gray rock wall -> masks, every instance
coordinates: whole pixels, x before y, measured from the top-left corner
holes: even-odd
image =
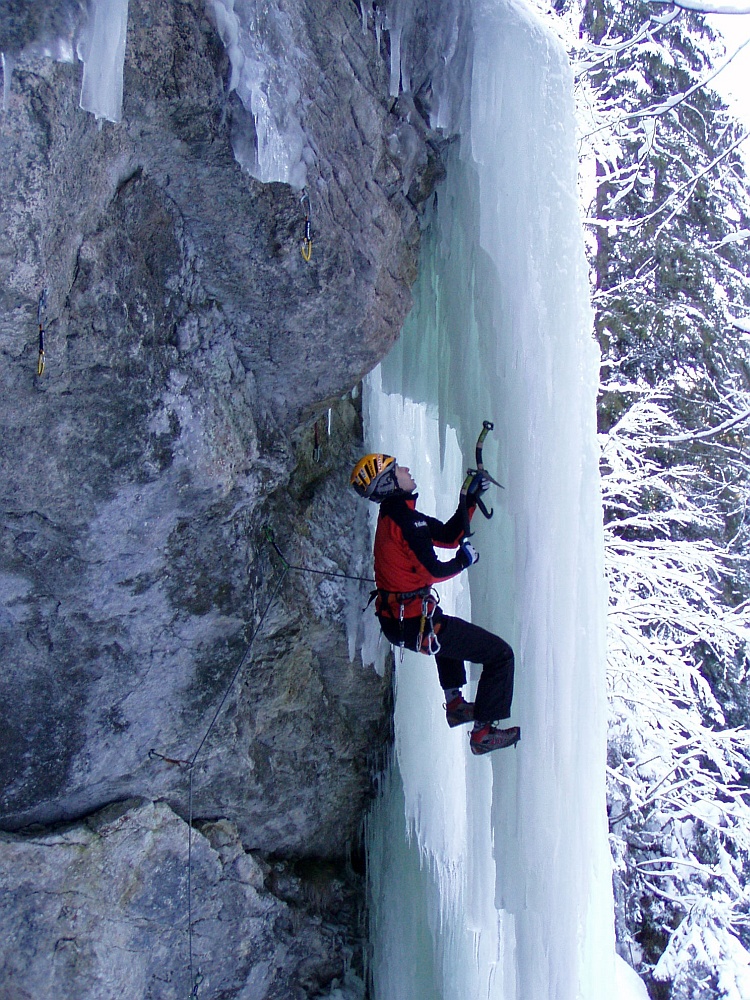
[[[0,833],[4,864],[0,870],[0,892],[15,916],[15,932],[5,944],[0,995],[4,1000],[57,997],[84,1000],[126,996],[154,1000],[175,1000],[189,995],[197,982],[199,996],[243,997],[247,1000],[270,996],[296,998],[315,994],[323,988],[338,990],[339,1000],[351,1000],[362,995],[362,979],[353,966],[357,942],[357,909],[349,875],[323,863],[294,868],[284,863],[268,864],[245,850],[234,827],[226,821],[207,823],[193,833],[190,847],[193,921],[192,954],[187,934],[188,846],[186,825],[165,804],[131,800],[94,814],[87,823],[25,838]]]
[[[50,61],[34,43],[44,32],[77,31],[85,7],[76,3],[5,5],[0,10],[0,47],[13,57],[7,109],[0,116],[0,337],[2,534],[0,538],[0,826],[8,832],[0,847],[9,895],[3,904],[4,976],[14,997],[83,996],[171,996],[149,951],[172,952],[173,934],[185,933],[183,849],[188,798],[184,762],[196,752],[283,570],[263,531],[270,522],[293,560],[340,571],[367,570],[365,512],[346,488],[346,473],[360,446],[357,406],[346,394],[392,344],[409,304],[419,239],[417,200],[426,197],[439,170],[431,135],[405,122],[387,96],[387,70],[353,3],[291,0],[286,5],[311,70],[302,84],[314,162],[308,173],[315,242],[310,264],[301,259],[304,213],[298,192],[279,184],[262,185],[242,171],[232,154],[232,130],[248,128],[247,112],[227,89],[228,58],[200,0],[130,0],[122,123],[99,123],[79,110],[80,65]],[[348,657],[344,620],[358,585],[291,572],[286,577],[194,769],[194,817],[230,820],[243,849],[269,858],[343,858],[357,839],[373,763],[388,737],[389,683]],[[212,972],[209,996],[312,996],[321,984],[269,989],[237,985],[249,967],[247,936],[268,934],[263,910],[281,912],[257,884],[235,886],[205,845],[208,896],[231,913],[231,947],[245,955],[232,982]],[[114,882],[116,923],[105,932],[96,900],[107,897],[102,837],[85,817],[132,796],[139,798],[114,825],[138,831],[117,871],[131,869],[138,888]],[[406,168],[390,138],[408,124],[422,145]],[[46,288],[46,371],[37,376],[37,303]],[[322,461],[312,462],[313,421],[332,405],[332,437],[321,423]],[[163,892],[149,890],[149,864],[162,873]],[[111,931],[119,957],[109,969],[106,942]],[[289,949],[288,978],[302,960]],[[125,993],[111,986],[117,968]],[[136,895],[146,909],[128,910]]]

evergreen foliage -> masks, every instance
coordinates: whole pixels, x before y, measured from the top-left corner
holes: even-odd
[[[618,944],[622,954],[645,978],[652,998],[750,997],[750,732],[748,599],[750,363],[750,197],[741,154],[742,131],[709,83],[723,57],[722,46],[700,15],[634,0],[584,0],[582,8],[561,10],[574,60],[581,133],[582,188],[588,215],[595,327],[602,354],[600,422],[609,594],[609,803]]]

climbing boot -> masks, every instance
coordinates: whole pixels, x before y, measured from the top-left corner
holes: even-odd
[[[448,724],[451,728],[467,723],[472,722],[474,718],[474,704],[465,701],[462,695],[459,694],[444,706],[446,713],[446,717]]]
[[[488,723],[479,729],[474,731],[470,734],[470,744],[472,753],[476,755],[484,754],[494,750],[513,746],[519,741],[521,736],[520,727],[513,727],[506,729],[499,729]]]

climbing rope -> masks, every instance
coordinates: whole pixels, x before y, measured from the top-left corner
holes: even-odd
[[[188,998],[198,997],[198,989],[204,978],[200,968],[194,969],[193,946],[192,888],[193,775],[197,761],[221,713],[253,646],[255,640],[266,619],[289,569],[285,566],[274,587],[268,602],[253,633],[246,646],[225,689],[219,704],[194,753],[188,760],[166,756],[151,748],[148,755],[150,759],[159,759],[169,764],[187,768],[189,774],[188,797],[188,847],[187,870],[188,885],[187,889],[188,905],[188,964],[191,987]]]
[[[189,969],[192,986],[190,997],[197,997],[199,984],[204,980],[199,967],[194,975],[193,964],[192,890],[192,839],[193,817],[193,775],[196,762],[220,714],[250,652],[256,638],[274,602],[287,573],[285,568],[275,586],[260,620],[247,645],[224,692],[223,696],[196,750],[188,762],[189,770],[188,823],[188,927],[189,949]]]
[[[157,759],[174,766],[185,767],[188,771],[188,853],[187,862],[188,940],[188,964],[191,987],[187,1000],[193,1000],[198,997],[198,990],[204,978],[200,967],[195,968],[193,950],[192,877],[193,784],[193,777],[196,763],[221,713],[249,655],[255,641],[275,601],[288,572],[303,572],[373,583],[372,578],[353,575],[290,564],[276,542],[271,528],[266,526],[265,536],[281,560],[283,569],[273,589],[270,597],[224,691],[218,706],[196,749],[189,759],[182,759],[165,755],[153,749],[149,750],[149,759]]]
[[[302,243],[301,253],[304,260],[309,263],[312,256],[312,247],[311,214],[310,199],[305,189],[303,189],[300,199],[302,205],[305,212],[305,234]]]
[[[45,288],[40,295],[38,305],[38,326],[39,330],[38,349],[38,358],[37,373],[39,377],[44,373],[45,367],[45,347],[44,312],[47,296],[47,289]]]
[[[286,570],[321,575],[336,578],[347,579],[362,582],[375,583],[374,578],[348,574],[340,572],[319,569],[307,566],[294,565],[289,563],[281,550],[275,540],[273,532],[270,527],[266,526],[265,531],[266,537],[273,548],[281,560]]]

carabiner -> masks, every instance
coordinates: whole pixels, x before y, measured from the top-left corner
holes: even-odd
[[[47,289],[44,288],[39,298],[38,305],[38,328],[39,332],[38,345],[38,360],[37,371],[38,377],[42,375],[45,369],[46,356],[45,351],[44,310],[46,305],[47,293]]]
[[[311,211],[310,200],[306,190],[303,189],[300,199],[300,201],[306,214],[305,223],[305,234],[302,243],[301,252],[304,260],[309,263],[312,256],[312,246]]]

